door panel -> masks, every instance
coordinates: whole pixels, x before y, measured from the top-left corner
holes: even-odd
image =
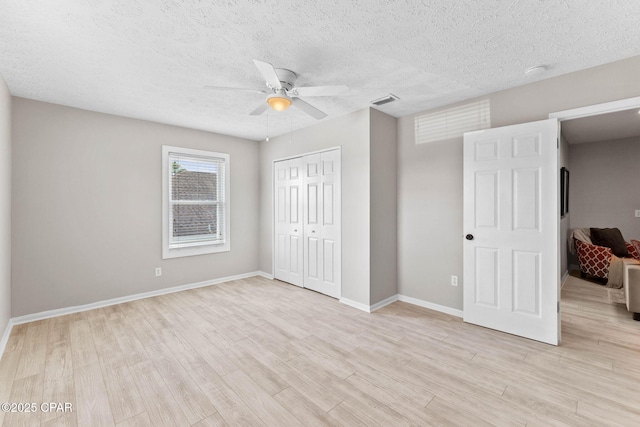
[[[305,269],[304,287],[314,290],[333,297],[339,297],[341,293],[340,272],[341,265],[340,232],[340,150],[333,150],[304,157],[308,163],[306,181],[305,224],[305,252],[308,256],[308,261],[305,255]]]
[[[291,274],[297,276],[302,277],[302,260],[300,255],[303,254],[303,246],[300,237],[296,235],[289,236],[289,259],[290,264],[289,269]]]
[[[320,263],[319,256],[318,239],[313,237],[308,237],[306,242],[308,242],[306,255],[308,258],[308,271],[305,282],[305,288],[310,278],[311,279],[319,279],[318,271]]]
[[[513,309],[518,312],[537,316],[540,317],[540,293],[541,289],[540,276],[540,253],[523,251],[514,251],[513,270],[514,268],[513,293]]]
[[[302,188],[302,177],[300,173],[301,157],[275,163],[275,182],[276,190],[274,194],[275,199],[274,204],[276,208],[275,216],[275,232],[276,236],[274,248],[274,254],[276,261],[274,275],[276,279],[285,281],[303,287],[303,244],[301,243],[303,226],[302,221],[302,199],[300,195]]]
[[[334,284],[335,262],[335,242],[331,240],[326,239],[324,240],[323,255],[323,265],[324,269],[323,273],[325,282],[330,284]]]
[[[332,174],[334,169],[334,163],[335,163],[333,159],[329,159],[327,160],[323,160],[322,165],[323,163],[323,175],[327,176]]]
[[[495,248],[475,247],[476,276],[475,285],[476,285],[475,298],[476,304],[481,304],[485,306],[499,308],[500,275],[499,274],[499,249]]]
[[[557,119],[468,133],[464,136],[464,233],[473,235],[472,240],[464,240],[464,321],[556,345],[559,338],[558,292],[560,278],[558,262],[559,219],[558,214]]]
[[[279,184],[278,191],[278,202],[276,203],[277,209],[277,218],[278,222],[282,223],[286,221],[287,217],[286,216],[286,211],[287,209],[286,204],[287,198],[286,200],[286,195],[287,187],[283,184]]]
[[[287,261],[289,257],[288,256],[287,243],[288,235],[284,234],[280,234],[276,237],[278,237],[278,247],[281,249],[277,253],[277,261],[278,259],[277,268],[280,270],[287,270],[288,268]]]
[[[319,154],[317,155],[313,155],[305,156],[305,160],[308,162],[307,165],[307,176],[308,178],[313,177],[317,177],[318,175],[319,163]]]
[[[318,183],[307,183],[307,215],[309,225],[318,225],[318,218],[319,214],[318,209],[319,202],[318,197]]]
[[[289,189],[290,189],[290,224],[299,224],[300,220],[300,209],[299,188],[296,184],[296,186],[291,185]]]
[[[474,157],[476,162],[490,160],[497,160],[499,153],[498,149],[499,141],[497,140],[492,140],[479,140],[475,142],[475,146]]]
[[[476,195],[475,220],[476,228],[496,228],[498,225],[498,185],[499,171],[484,171],[476,174],[475,182],[476,188]]]
[[[519,169],[513,170],[513,216],[514,230],[519,231],[534,231],[539,232],[539,222],[541,197],[540,190],[540,168],[529,168],[525,169]]]
[[[512,138],[513,144],[513,158],[536,157],[541,156],[541,133],[534,134],[526,134],[522,136],[515,136]]]
[[[322,201],[319,197],[318,187],[321,185],[322,178],[319,172],[320,170],[321,154],[308,155],[303,158],[307,163],[305,180],[306,192],[305,196],[304,227],[305,244],[304,251],[305,255],[304,287],[315,290],[321,288],[322,278],[319,272],[323,272],[321,248],[322,232],[322,227],[319,223]]]
[[[323,183],[323,225],[334,225],[334,208],[333,204],[334,200],[333,189],[334,185],[332,181],[331,183]]]

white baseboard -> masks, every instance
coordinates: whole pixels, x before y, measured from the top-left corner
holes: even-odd
[[[210,280],[201,282],[162,289],[158,290],[105,300],[83,305],[51,310],[17,317],[11,319],[12,324],[15,325],[55,317],[104,307],[128,302],[176,292],[214,285],[230,281],[243,279],[260,275],[259,271],[239,275]]]
[[[7,326],[2,337],[0,341],[0,360],[1,360],[7,345],[9,337],[11,333],[13,327],[13,323],[11,319],[9,319]]]
[[[463,311],[440,305],[404,295],[397,294],[370,306],[345,298],[340,298],[340,302],[362,311],[370,313],[394,302],[399,301],[406,302],[418,306],[458,317],[463,318]]]
[[[365,304],[360,303],[356,301],[345,298],[340,298],[339,301],[344,304],[365,312],[370,313],[394,302],[398,300],[398,296],[397,294],[373,305],[369,306]]]
[[[270,274],[260,271],[259,272],[258,270],[257,275],[267,279],[272,280],[274,279],[274,275]]]
[[[422,300],[415,298],[398,294],[398,300],[400,301],[409,303],[418,306],[440,312],[454,316],[462,318],[463,316],[463,311],[456,309]]]
[[[365,312],[369,313],[372,311],[371,310],[370,306],[346,298],[340,297],[339,301],[344,304],[352,307]]]
[[[561,279],[561,289],[562,289],[569,275],[569,270],[567,270],[563,275]]]
[[[396,294],[377,303],[370,306],[370,312],[372,312],[384,307],[397,301],[398,301],[398,294]]]

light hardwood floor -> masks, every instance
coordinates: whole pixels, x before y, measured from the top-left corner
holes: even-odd
[[[293,426],[297,425],[392,426],[573,425],[577,426],[638,425],[640,421],[640,322],[635,322],[622,306],[609,304],[605,288],[570,276],[563,290],[563,344],[555,347],[466,324],[457,318],[399,302],[368,315],[324,296],[289,285],[256,277],[16,326],[0,365],[0,402],[72,402],[73,413],[0,414],[2,425],[83,426]]]

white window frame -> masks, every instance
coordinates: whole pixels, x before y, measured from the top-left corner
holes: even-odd
[[[230,158],[229,154],[171,146],[163,146],[162,147],[162,258],[166,259],[230,251]],[[213,243],[209,241],[197,242],[192,242],[180,247],[170,247],[170,231],[172,225],[170,219],[171,183],[171,174],[170,153],[175,153],[190,156],[195,156],[209,158],[223,159],[225,163],[224,175],[224,225],[224,241]]]

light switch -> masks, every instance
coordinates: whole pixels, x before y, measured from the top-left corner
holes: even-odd
[[[635,216],[636,218],[640,218],[640,210],[635,210]]]

